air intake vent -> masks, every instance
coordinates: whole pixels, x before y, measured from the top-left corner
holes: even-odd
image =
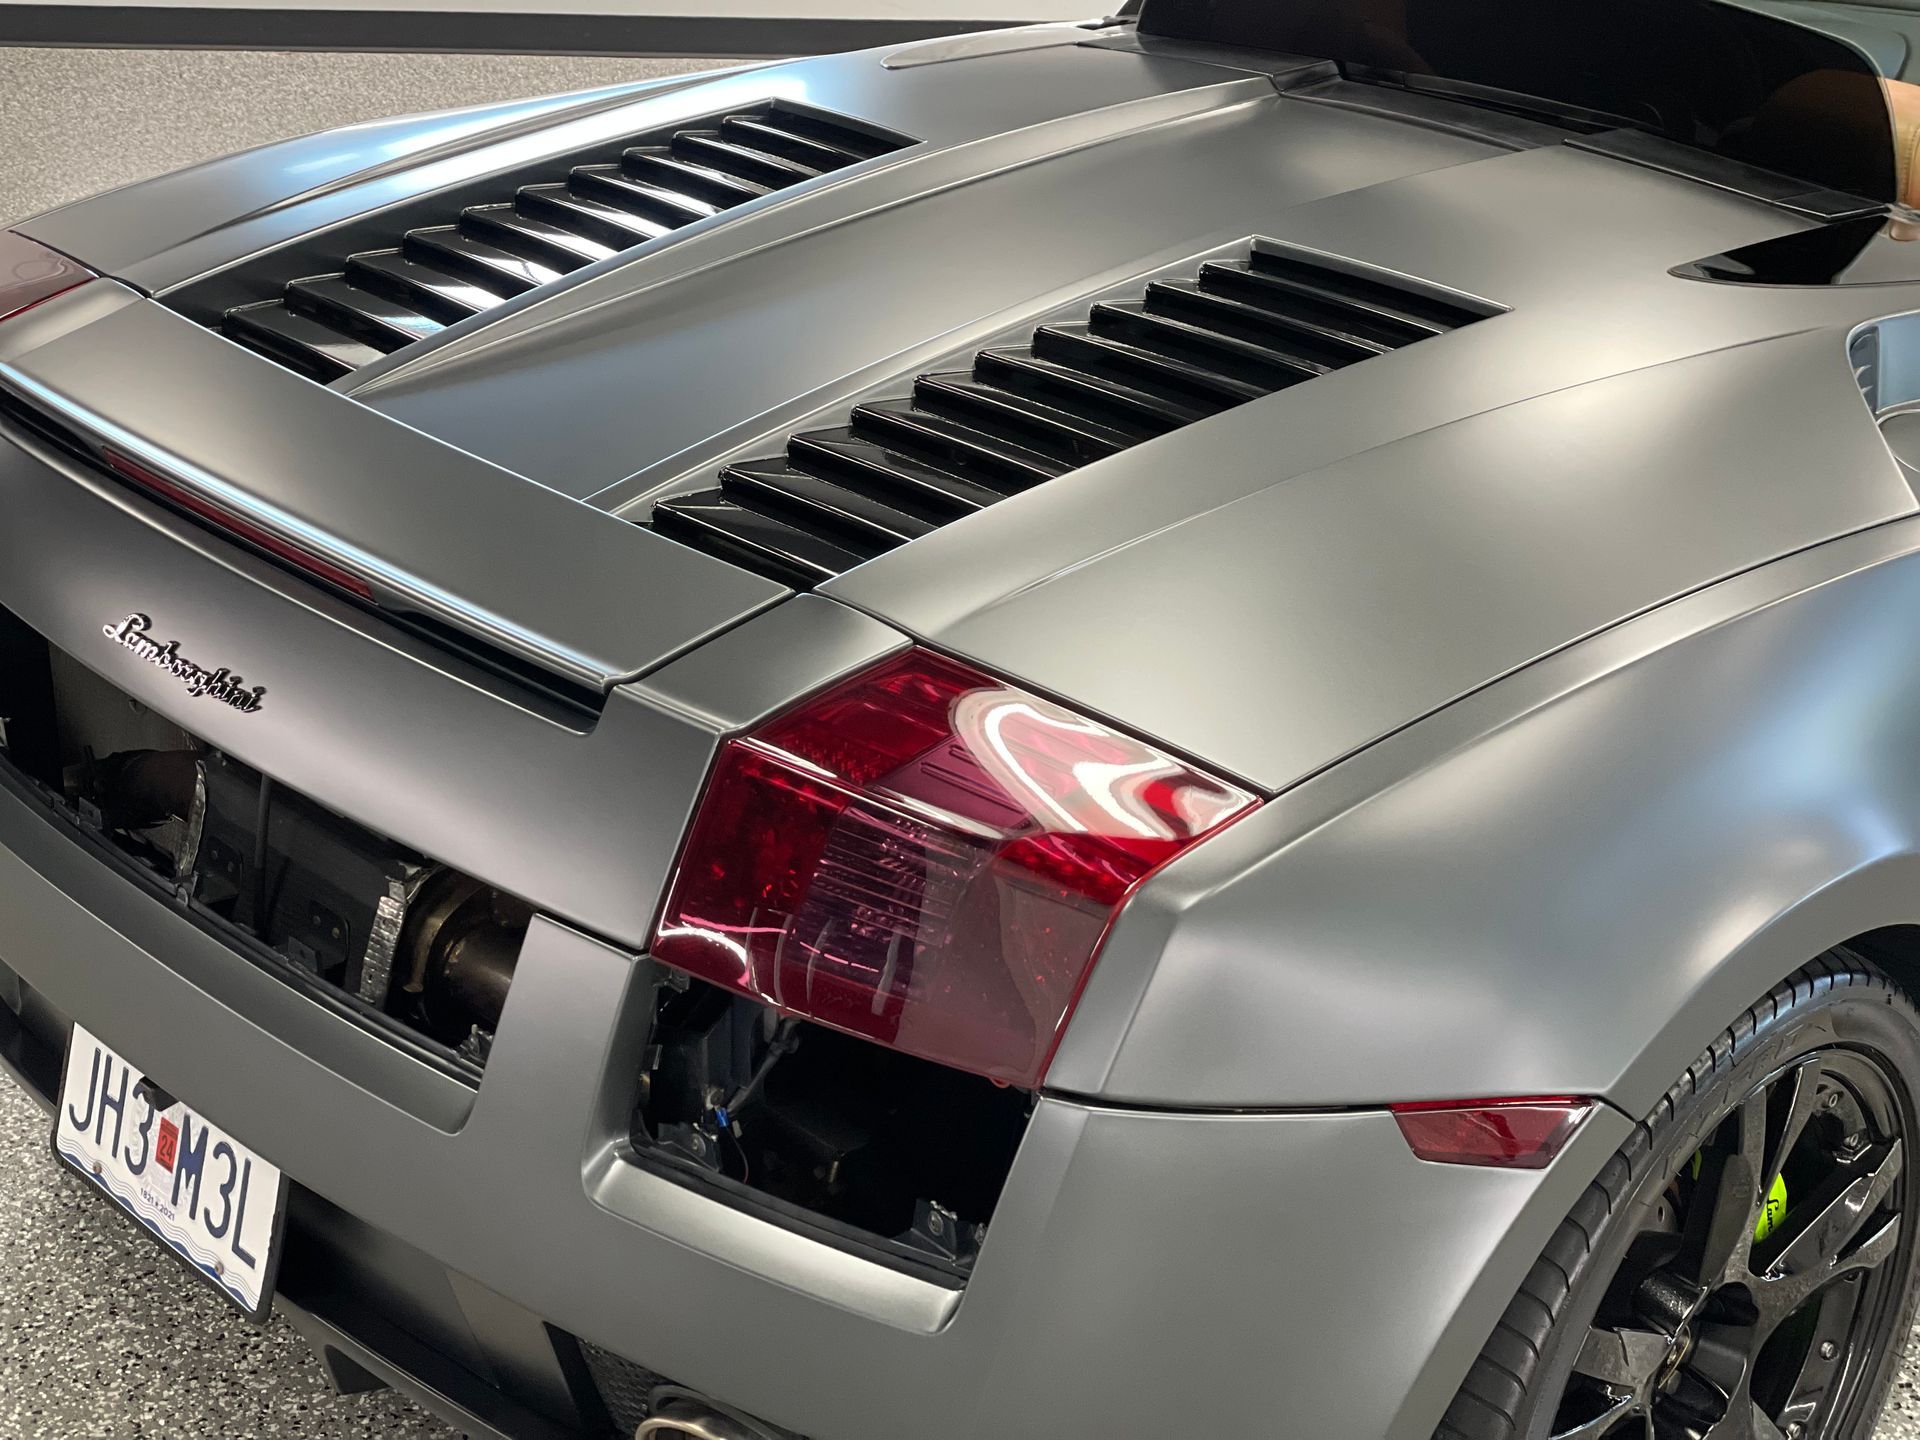
[[[471,204],[455,220],[407,230],[398,246],[351,254],[342,271],[292,279],[279,298],[225,309],[217,323],[226,335],[316,380],[328,382],[522,293],[552,284],[572,271],[737,206],[905,147],[912,141],[774,102],[608,153],[545,183],[526,183],[492,203]]]
[[[1098,303],[1087,322],[1043,326],[1026,348],[982,350],[970,371],[923,375],[909,399],[860,405],[848,427],[795,435],[783,456],[729,466],[717,489],[666,499],[655,506],[650,524],[659,532],[788,584],[808,588],[911,539],[1047,480],[1232,407],[1501,312],[1483,301],[1339,260],[1259,242],[1247,259],[1208,263],[1196,278],[1154,281],[1142,300]]]

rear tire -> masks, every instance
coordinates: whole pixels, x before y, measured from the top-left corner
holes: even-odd
[[[1920,1223],[1920,1172],[1908,1176],[1905,1159],[1920,1128],[1920,1012],[1888,979],[1852,952],[1837,949],[1795,974],[1735,1021],[1685,1072],[1586,1189],[1528,1274],[1434,1434],[1444,1440],[1868,1440],[1912,1321]]]

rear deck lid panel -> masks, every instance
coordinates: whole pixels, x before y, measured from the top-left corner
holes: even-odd
[[[653,668],[781,597],[783,588],[680,546],[395,422],[261,359],[149,301],[131,304],[0,365],[0,381],[19,398],[210,501],[372,582],[388,600],[513,654],[574,684],[600,688]],[[85,301],[85,288],[44,308]],[[522,423],[532,423],[542,407],[527,405]]]

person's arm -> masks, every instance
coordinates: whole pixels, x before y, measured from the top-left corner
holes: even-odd
[[[1920,209],[1920,86],[1896,80],[1883,81],[1894,123],[1898,181],[1897,198],[1907,206]]]

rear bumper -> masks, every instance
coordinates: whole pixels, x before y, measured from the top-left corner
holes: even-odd
[[[294,1258],[282,1271],[273,1306],[313,1348],[334,1387],[344,1394],[385,1386],[401,1389],[473,1440],[562,1440],[593,1431],[601,1417],[593,1412],[590,1389],[562,1397],[568,1375],[556,1364],[541,1387],[530,1373],[566,1352],[544,1342],[523,1355],[522,1389],[545,1389],[561,1410],[574,1406],[578,1425],[528,1408],[495,1378],[487,1379],[453,1358],[458,1349],[444,1333],[438,1347],[371,1308],[353,1286],[341,1284],[342,1271],[364,1270],[376,1257],[354,1242],[365,1238],[363,1228],[303,1188],[290,1192],[288,1250]],[[10,970],[0,970],[0,1070],[50,1113],[57,1093],[61,1056],[49,1038],[70,1023],[32,992],[24,992]],[[480,1338],[468,1333],[468,1359],[488,1348]],[[346,1268],[325,1264],[346,1249],[351,1257]],[[495,1334],[494,1345],[511,1344],[513,1334]],[[517,1338],[524,1342],[529,1334],[523,1325]]]
[[[735,1210],[630,1163],[624,1138],[649,1011],[648,962],[546,920],[534,926],[479,1090],[406,1059],[380,1038],[305,999],[100,862],[70,830],[12,789],[0,790],[0,956],[21,981],[0,1011],[0,1054],[44,1096],[65,1021],[75,1019],[288,1172],[297,1194],[281,1304],[344,1378],[394,1381],[471,1432],[523,1440],[609,1433],[566,1361],[573,1336],[817,1440],[1177,1434],[1198,1415],[1224,1433],[1271,1433],[1276,1416],[1323,1440],[1424,1437],[1544,1237],[1626,1128],[1601,1112],[1551,1170],[1530,1175],[1421,1165],[1384,1114],[1192,1116],[1109,1110],[1051,1097],[1040,1103],[970,1286],[951,1290]]]

